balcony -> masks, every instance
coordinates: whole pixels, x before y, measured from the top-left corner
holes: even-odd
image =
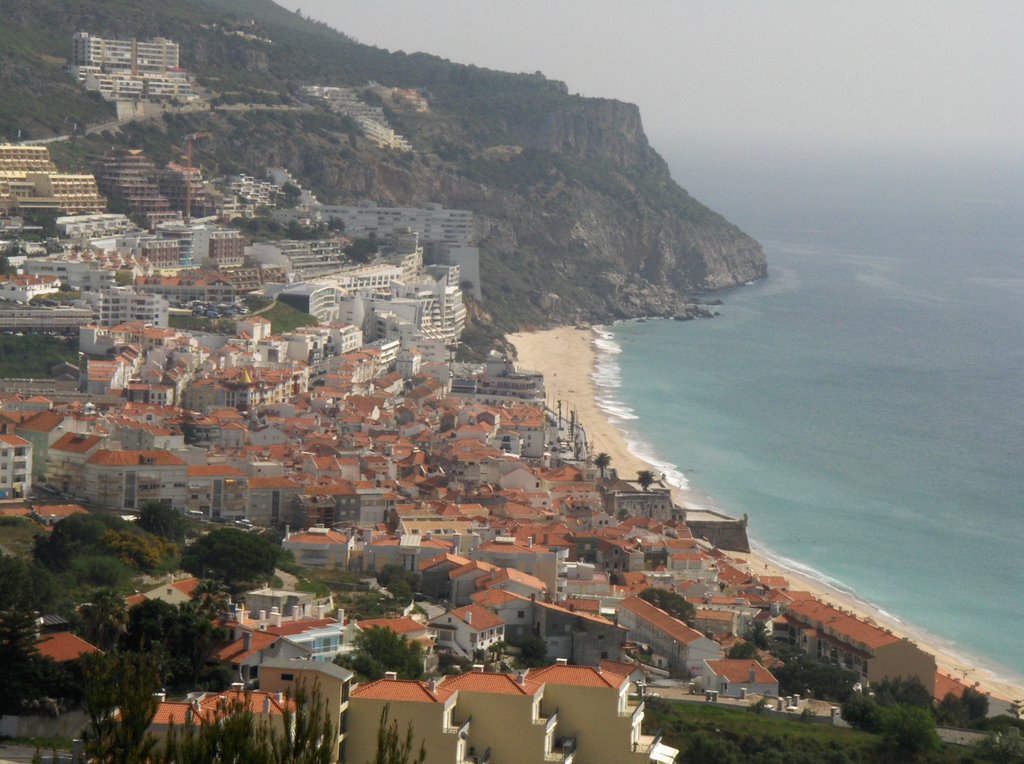
[[[641,700],[635,704],[631,703],[627,703],[626,709],[618,712],[619,718],[630,718],[633,725],[643,718],[645,707],[645,702]]]
[[[576,749],[576,739],[573,737],[564,737],[560,738],[556,738],[553,743],[553,751],[545,753],[545,761],[556,762],[561,762],[561,764],[572,764],[574,760]]]

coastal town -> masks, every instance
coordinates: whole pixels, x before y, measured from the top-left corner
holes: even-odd
[[[224,719],[241,707],[269,730],[286,730],[303,692],[315,687],[331,731],[329,761],[373,761],[386,717],[411,734],[430,762],[683,762],[679,739],[652,725],[652,710],[671,703],[753,709],[766,716],[846,728],[845,703],[912,682],[944,716],[944,742],[975,741],[967,726],[990,717],[1020,718],[1020,703],[943,667],[926,648],[758,563],[747,539],[748,520],[685,504],[658,470],[624,464],[551,373],[520,366],[510,346],[474,358],[460,352],[474,312],[486,307],[475,214],[442,206],[396,207],[374,199],[348,205],[322,204],[293,167],[249,167],[227,176],[206,178],[193,152],[207,136],[189,134],[181,156],[162,164],[140,148],[116,146],[88,159],[92,173],[60,171],[47,144],[0,144],[0,339],[6,372],[0,382],[0,558],[8,585],[0,588],[0,650],[37,668],[11,683],[0,722],[3,737],[72,740],[71,761],[86,761],[90,722],[80,688],[60,686],[53,677],[90,677],[102,661],[162,655],[142,730],[166,750],[182,729]],[[198,108],[203,101],[172,40],[118,40],[75,34],[68,76],[135,115],[175,100],[175,108]],[[344,88],[315,83],[301,89],[310,104],[348,116],[380,151],[407,153],[416,148],[389,124],[380,102],[415,111],[431,108],[427,95],[412,88]],[[58,344],[66,353],[39,370],[31,354]]]

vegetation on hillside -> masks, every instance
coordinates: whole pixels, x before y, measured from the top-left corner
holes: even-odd
[[[48,335],[30,335],[0,334],[0,378],[48,378],[52,367],[61,363],[78,364],[78,346],[77,337],[72,339]]]

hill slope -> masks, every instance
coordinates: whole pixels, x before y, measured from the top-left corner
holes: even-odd
[[[671,179],[665,162],[648,144],[637,107],[622,102],[569,95],[564,84],[538,75],[500,73],[421,54],[392,53],[364,45],[265,0],[186,0],[170,3],[147,0],[0,0],[0,13],[5,20],[0,38],[0,136],[11,138],[16,127],[35,136],[67,132],[68,122],[92,123],[109,120],[110,108],[75,86],[59,70],[76,30],[118,38],[164,36],[181,42],[183,65],[197,74],[201,84],[227,101],[295,105],[296,90],[303,84],[363,85],[368,81],[418,89],[430,95],[429,113],[387,109],[388,118],[416,149],[412,154],[391,153],[371,146],[346,118],[318,109],[175,114],[154,122],[129,125],[120,134],[86,137],[60,147],[57,157],[69,165],[82,164],[87,153],[114,143],[144,147],[158,160],[167,160],[185,133],[201,129],[214,135],[200,147],[199,160],[207,174],[226,171],[258,172],[269,165],[285,165],[324,200],[350,202],[372,197],[386,203],[415,205],[435,201],[477,213],[482,259],[485,306],[501,327],[674,312],[680,295],[729,287],[767,274],[761,246],[689,195]],[[34,96],[40,105],[30,111],[23,105]]]

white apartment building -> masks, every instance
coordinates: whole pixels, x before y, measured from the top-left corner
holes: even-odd
[[[26,496],[31,492],[32,482],[32,446],[30,442],[18,436],[5,434],[0,434],[0,499],[19,498]]]
[[[129,322],[140,321],[152,326],[167,327],[169,304],[167,300],[157,294],[138,292],[131,287],[115,286],[92,292],[82,292],[82,299],[93,308],[95,321],[101,326],[113,326]]]
[[[191,96],[191,84],[187,74],[180,67],[180,51],[178,43],[162,38],[156,38],[148,41],[130,40],[113,40],[93,36],[83,31],[73,35],[71,74],[88,89],[98,91],[107,100],[182,98]]]
[[[104,213],[102,214],[62,216],[55,219],[55,224],[58,231],[66,237],[74,239],[82,239],[111,236],[137,230],[137,226],[124,214]]]
[[[33,275],[0,276],[0,299],[11,300],[27,304],[32,298],[59,292],[61,284],[60,280],[54,276],[48,275],[37,276]]]
[[[336,205],[320,205],[310,210],[310,217],[325,222],[333,218],[343,221],[347,235],[362,236],[374,232],[380,238],[409,231],[417,232],[421,241],[446,241],[468,245],[474,236],[473,212],[466,210],[445,209],[441,204],[432,203],[420,208],[382,207],[371,201],[366,201],[356,206]]]

